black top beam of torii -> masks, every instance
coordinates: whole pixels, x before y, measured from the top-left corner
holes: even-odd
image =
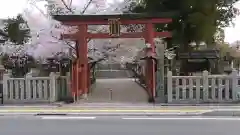
[[[82,15],[53,15],[53,18],[58,21],[65,22],[79,21],[83,22],[94,21],[108,21],[106,20],[111,19],[120,18],[122,20],[134,20],[145,19],[162,18],[171,18],[176,15],[177,15],[177,12],[161,12],[157,13],[131,13],[117,14],[99,15],[95,15],[91,14],[91,15],[86,14]]]

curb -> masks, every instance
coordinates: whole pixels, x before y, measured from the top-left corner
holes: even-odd
[[[45,111],[37,110],[0,110],[0,116],[11,115],[24,115],[43,116],[64,116],[68,115],[75,116],[117,116],[194,116],[201,115],[208,112],[210,112],[213,110],[195,110],[189,111],[191,110],[186,111],[180,110],[138,110],[43,110]]]
[[[38,113],[34,115],[37,116],[197,116],[203,114],[201,113],[61,113],[63,114],[59,113]]]
[[[220,106],[235,107],[240,107],[240,103],[219,103],[221,104],[215,103],[217,104],[211,103],[201,103],[197,104],[185,103],[180,104],[170,103],[166,104],[162,103],[157,104],[159,103],[156,103],[152,106],[195,106],[200,107],[198,106],[208,107],[215,106],[216,107]]]
[[[169,109],[133,109],[106,109],[87,109],[89,108],[81,109],[62,108],[54,109],[55,108],[50,109],[42,108],[30,108],[28,109],[0,109],[0,113],[201,113],[214,111],[214,109],[206,109],[202,110],[192,109],[182,109],[177,110]]]

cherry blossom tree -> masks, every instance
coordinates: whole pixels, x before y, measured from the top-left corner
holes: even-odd
[[[38,57],[42,55],[47,56],[51,56],[59,52],[63,52],[68,53],[69,49],[72,50],[72,54],[75,54],[74,49],[76,44],[72,41],[66,40],[59,40],[61,33],[73,33],[77,31],[76,27],[67,27],[60,24],[60,22],[53,20],[52,15],[55,14],[62,14],[66,15],[75,14],[109,14],[122,13],[128,11],[131,1],[132,0],[80,0],[82,1],[74,0],[29,0],[29,7],[25,11],[25,17],[27,18],[29,26],[31,30],[32,37],[31,44],[28,49],[28,52],[34,52],[34,55]],[[128,39],[121,40],[123,39],[95,39],[93,40],[89,40],[88,47],[89,45],[89,56],[93,58],[98,59],[106,58],[107,61],[119,62],[124,61],[130,61],[138,54],[136,53],[144,47],[138,44],[144,44],[143,40]],[[109,27],[105,26],[89,26],[89,31],[94,32],[107,32]],[[34,14],[33,10],[37,11],[39,15]],[[127,31],[127,29],[123,27],[123,31]],[[40,19],[41,17],[41,21],[35,21]]]

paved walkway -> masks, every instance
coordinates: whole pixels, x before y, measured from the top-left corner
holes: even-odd
[[[90,94],[87,101],[82,101],[80,102],[91,103],[97,103],[101,102],[110,103],[138,103],[136,104],[143,103],[147,103],[148,101],[148,95],[146,91],[140,86],[136,83],[135,83],[133,78],[121,78],[117,79],[97,79],[96,84],[96,88]]]

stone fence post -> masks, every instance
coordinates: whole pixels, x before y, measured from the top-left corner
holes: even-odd
[[[50,74],[50,102],[56,102],[58,99],[57,84],[57,79],[60,75],[56,73],[52,72]]]
[[[172,71],[168,71],[167,76],[167,95],[168,99],[167,100],[169,104],[170,102],[171,104],[173,95],[172,92],[173,94],[172,85],[172,80],[173,82],[172,75]]]

